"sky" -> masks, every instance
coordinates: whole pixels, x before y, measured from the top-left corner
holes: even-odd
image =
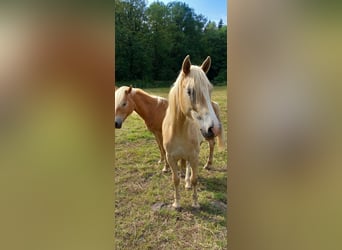
[[[217,24],[221,18],[222,19],[224,24],[227,24],[227,0],[176,0],[178,1],[184,2],[188,4],[190,8],[193,8],[196,14],[201,14],[205,16],[208,20],[215,21]],[[166,4],[175,0],[159,0],[159,2],[163,2]],[[147,0],[148,4],[152,4],[150,3],[157,1],[155,0]]]

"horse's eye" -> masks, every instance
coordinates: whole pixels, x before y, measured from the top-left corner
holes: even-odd
[[[187,93],[190,98],[191,96],[191,89],[187,89]]]
[[[125,107],[127,103],[123,103],[122,106]]]

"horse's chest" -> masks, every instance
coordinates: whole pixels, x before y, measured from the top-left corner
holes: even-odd
[[[163,127],[163,137],[165,148],[167,153],[178,159],[187,159],[195,157],[198,157],[200,145],[200,142],[197,135],[200,129],[191,122],[193,121],[186,121],[185,123],[179,124],[171,123],[171,125]]]
[[[199,151],[199,143],[195,138],[177,137],[179,138],[174,138],[174,139],[170,144],[170,151],[171,151],[175,154],[182,157],[185,155],[192,154],[190,153],[197,154]]]
[[[157,132],[161,132],[162,130],[161,125],[159,124],[155,124],[155,122],[151,121],[153,122],[145,122],[145,124],[148,130],[152,132],[152,133]]]
[[[152,132],[156,131],[160,131],[161,133],[162,129],[162,121],[163,119],[155,115],[151,116],[150,115],[149,119],[145,119],[145,124],[149,131],[150,130]]]

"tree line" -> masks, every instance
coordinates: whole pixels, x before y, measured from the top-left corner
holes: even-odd
[[[165,85],[169,86],[176,78],[180,69],[182,61],[188,53],[191,57],[191,63],[199,65],[209,54],[212,59],[212,65],[207,77],[214,83],[225,83],[227,70],[227,27],[221,19],[218,24],[209,20],[201,14],[196,14],[193,9],[183,2],[176,1],[165,4],[162,2],[154,2],[148,7],[145,0],[115,0],[115,70],[116,82],[129,82],[140,83],[142,87],[162,86]]]

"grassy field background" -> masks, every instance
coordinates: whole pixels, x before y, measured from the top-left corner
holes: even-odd
[[[192,192],[184,189],[184,178],[181,179],[181,205],[183,209],[179,212],[171,209],[166,206],[173,202],[173,185],[171,181],[171,173],[162,173],[162,165],[158,164],[159,156],[159,151],[153,135],[147,130],[143,120],[134,112],[123,124],[122,129],[115,129],[115,243],[116,249],[227,249],[227,223],[226,219],[227,211],[227,149],[219,151],[215,145],[213,169],[209,171],[203,169],[209,152],[208,143],[204,142],[201,146],[199,172],[199,201],[201,208],[195,211],[191,206]],[[214,87],[212,99],[220,104],[220,115],[225,133],[227,136],[227,87]],[[152,94],[167,97],[170,88],[143,89]],[[151,209],[157,204],[165,204],[159,209]]]

